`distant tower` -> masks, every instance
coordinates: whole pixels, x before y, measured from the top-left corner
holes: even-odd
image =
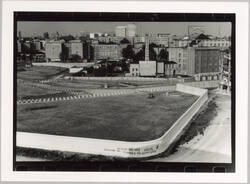
[[[18,33],[18,39],[21,39],[22,38],[22,34],[20,30]]]
[[[149,37],[146,33],[145,38],[145,61],[149,61]]]

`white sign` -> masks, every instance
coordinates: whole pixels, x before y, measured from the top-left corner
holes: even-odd
[[[156,61],[139,61],[140,71],[140,76],[156,76]]]

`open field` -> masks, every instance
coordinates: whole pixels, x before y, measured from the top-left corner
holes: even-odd
[[[49,82],[48,84],[52,85],[53,86],[62,86],[74,89],[100,89],[104,88],[104,84],[107,84],[108,88],[113,89],[127,88],[128,89],[140,87],[150,87],[162,85],[167,86],[167,85],[171,86],[176,85],[177,81],[172,81],[168,80],[164,81],[139,81],[119,80],[97,80],[99,79],[93,80],[78,80],[76,79],[72,80],[69,79],[65,80],[59,80],[55,82]]]
[[[26,68],[25,71],[18,71],[17,74],[17,79],[27,80],[31,81],[36,80],[43,80],[51,78],[58,75],[63,72],[67,70],[68,69],[57,67],[49,67],[37,66],[33,66],[30,68]]]
[[[24,85],[20,83],[18,83],[17,86],[17,97],[20,98],[18,97],[30,98],[34,98],[43,97],[49,95],[57,94],[58,92],[52,90],[39,88],[35,88],[30,86]]]
[[[17,131],[31,132],[40,133],[71,136],[94,138],[129,141],[146,141],[158,138],[166,132],[172,125],[194,102],[198,98],[195,96],[178,92],[174,92],[176,93],[166,97],[163,93],[155,93],[155,98],[149,100],[147,93],[143,94],[99,98],[83,99],[75,101],[59,102],[55,102],[47,104],[37,104],[17,105]]]

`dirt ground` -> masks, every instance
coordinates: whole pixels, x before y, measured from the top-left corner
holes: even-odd
[[[203,134],[199,134],[189,141],[184,144],[179,146],[179,147],[175,153],[166,157],[160,157],[149,161],[170,162],[192,162],[225,163],[231,163],[231,96],[217,94],[215,100],[217,106],[215,110],[217,111],[216,115],[210,122],[209,126],[205,130]]]

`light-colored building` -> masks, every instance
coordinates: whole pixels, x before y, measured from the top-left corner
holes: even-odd
[[[94,59],[96,60],[100,59],[104,59],[117,60],[121,58],[121,51],[119,45],[115,44],[100,44],[96,45],[93,45],[94,49]]]
[[[137,26],[134,24],[128,24],[126,28],[127,28],[126,35],[126,37],[135,37],[137,32]]]
[[[174,61],[176,64],[176,74],[181,74],[186,75],[187,73],[187,65],[189,57],[189,55],[188,48],[182,47],[170,47],[172,48],[167,48],[167,49],[169,56],[169,61]]]
[[[81,58],[82,60],[84,56],[83,53],[83,43],[79,40],[73,40],[69,42],[69,55],[79,55]]]
[[[138,36],[134,37],[134,44],[139,43],[144,43],[145,41],[145,37],[143,36]]]
[[[231,41],[227,39],[218,39],[214,38],[216,39],[209,39],[201,40],[198,45],[200,47],[216,47],[223,48],[227,48],[231,46]]]
[[[60,55],[62,51],[62,46],[63,42],[61,41],[55,41],[51,42],[47,42],[45,46],[45,52],[46,60],[49,61],[60,61]]]
[[[117,26],[115,29],[115,33],[116,37],[126,37],[127,26]]]

